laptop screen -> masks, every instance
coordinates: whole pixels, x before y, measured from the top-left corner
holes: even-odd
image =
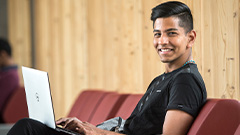
[[[54,129],[56,128],[52,100],[51,96],[49,80],[47,72],[41,71],[34,69],[26,67],[22,67],[22,71],[25,89],[27,102],[29,117],[33,119],[37,120]]]

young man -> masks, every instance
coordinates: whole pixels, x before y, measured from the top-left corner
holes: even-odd
[[[18,67],[17,66],[14,62],[11,55],[12,53],[10,44],[4,39],[0,38],[0,94],[0,123],[2,123],[3,122],[2,117],[2,115],[5,105],[7,102],[9,98],[19,85]]]
[[[62,118],[56,122],[58,125],[62,125],[63,127],[85,135],[115,135],[119,134],[138,135],[150,135],[154,134],[173,135],[180,135],[187,134],[188,130],[198,113],[200,109],[206,100],[206,91],[204,83],[201,76],[198,71],[197,66],[193,60],[192,55],[192,47],[196,37],[196,33],[193,29],[193,21],[190,9],[185,4],[178,2],[167,2],[156,6],[158,7],[153,8],[151,19],[153,22],[153,32],[154,36],[153,43],[156,50],[161,60],[165,65],[165,73],[157,77],[152,81],[143,97],[139,102],[129,118],[126,121],[124,125],[124,129],[118,133],[100,129],[86,122],[82,122],[76,118]],[[20,121],[18,125],[28,125],[28,128],[25,128],[25,132],[33,132],[43,134],[50,132],[49,128],[43,127],[43,125],[29,119],[27,120]],[[13,134],[15,132],[10,130],[9,134]],[[34,124],[41,126],[29,126]],[[51,130],[52,133],[57,133]],[[16,127],[17,128],[23,128],[21,127]]]

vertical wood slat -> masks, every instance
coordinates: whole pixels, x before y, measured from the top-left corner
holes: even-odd
[[[64,0],[61,1],[62,5],[61,7],[62,13],[62,17],[61,17],[63,32],[62,30],[62,34],[64,33],[64,35],[62,35],[62,51],[63,68],[62,72],[63,76],[63,80],[62,83],[64,83],[62,90],[62,93],[64,93],[63,97],[64,103],[61,103],[65,106],[63,106],[64,110],[66,110],[70,107],[67,106],[72,102],[66,99],[71,99],[71,94],[66,92],[68,91],[72,91],[73,89],[72,85],[73,79],[73,72],[72,68],[73,64],[73,59],[74,61],[73,54],[74,50],[73,49],[71,53],[71,49],[73,46],[72,38],[72,34],[73,28],[71,23],[72,21],[72,14],[70,9],[72,8],[72,1]]]
[[[237,80],[239,81],[239,77],[235,76],[234,72],[239,73],[239,70],[229,71],[229,65],[231,70],[232,69],[238,68],[239,63],[234,63],[231,67],[231,64],[226,61],[234,61],[239,59],[238,38],[238,33],[239,29],[238,24],[240,22],[233,17],[234,13],[238,12],[238,4],[234,1],[227,1],[223,0],[219,1],[202,1],[204,9],[203,12],[203,17],[204,21],[202,21],[202,34],[203,52],[202,56],[204,61],[203,64],[203,71],[202,71],[206,84],[208,90],[208,94],[212,97],[234,98],[234,96],[228,92],[233,91],[237,92],[239,88]],[[239,95],[235,95],[235,99],[236,98],[239,98]],[[216,8],[210,8],[214,6]],[[237,32],[234,31],[237,30]]]
[[[125,92],[131,91],[132,92],[141,92],[143,88],[142,79],[142,41],[141,42],[142,36],[142,31],[141,26],[142,22],[141,17],[141,7],[142,9],[141,1],[135,0],[124,0],[119,3],[119,8],[118,12],[120,12],[120,13],[117,19],[120,21],[115,24],[120,28],[117,32],[119,33],[118,37],[121,39],[119,42],[118,46],[119,50],[118,49],[119,57],[118,55],[119,69],[118,67],[119,75],[119,84],[117,85],[120,90],[120,91]],[[112,23],[113,27],[116,25],[113,24]]]
[[[87,5],[87,1],[85,0],[80,0],[82,1],[76,0],[74,0],[73,5],[72,12],[74,13],[73,16],[73,31],[72,35],[73,39],[73,47],[74,51],[73,62],[73,68],[72,66],[73,74],[73,81],[72,97],[75,99],[78,95],[82,89],[84,89],[88,88],[88,63],[87,58],[88,60],[87,53],[86,53],[88,48],[87,41],[88,37],[87,36],[87,9],[86,11]]]
[[[79,0],[71,1],[66,0],[48,1],[36,0],[36,34],[37,58],[37,68],[43,70],[48,71],[49,73],[54,106],[57,118],[63,116],[67,114],[74,100],[80,92],[83,89],[87,87],[87,60],[86,45],[87,41],[86,34],[86,1],[77,1]],[[45,13],[40,11],[45,10]]]
[[[35,0],[35,9],[36,61],[37,68],[49,72],[52,90],[53,99],[56,117],[65,116],[78,94],[83,88],[98,88],[122,92],[143,93],[152,79],[158,75],[164,72],[164,67],[161,63],[152,45],[152,23],[149,19],[152,8],[164,0],[147,1],[143,0],[70,0]],[[193,50],[193,54],[196,61],[205,81],[209,97],[240,99],[239,86],[239,0],[181,0],[185,3],[192,9],[197,37]],[[20,65],[31,66],[31,55],[29,12],[29,0],[9,0],[9,13],[10,40],[14,46],[14,57]]]
[[[51,0],[49,4],[52,8],[51,7],[51,11],[49,14],[52,22],[50,28],[51,28],[50,35],[51,39],[50,44],[51,50],[52,50],[50,54],[50,62],[52,65],[48,72],[49,72],[49,76],[51,84],[51,90],[53,98],[54,110],[56,112],[57,118],[59,115],[61,116],[65,114],[63,113],[64,109],[60,108],[60,104],[63,99],[63,92],[64,92],[62,88],[63,88],[64,83],[62,83],[62,79],[60,78],[63,78],[61,62],[62,58],[62,43],[61,39],[62,39],[61,35],[62,31],[61,26],[61,13],[59,13],[61,10],[60,4],[59,0]]]
[[[104,41],[103,40],[104,36],[103,31],[103,7],[103,2],[98,0],[90,0],[92,1],[87,1],[87,6],[88,4],[87,11],[88,15],[87,13],[88,30],[87,34],[88,42],[88,48],[87,52],[88,58],[88,74],[89,80],[91,80],[88,85],[93,88],[103,88],[103,83],[104,79],[103,75],[104,71],[103,66],[103,46],[102,46]]]
[[[227,95],[224,91],[219,94],[221,95],[217,95],[218,97],[227,98],[232,98],[239,99],[240,95],[239,90],[239,43],[239,29],[240,29],[238,25],[239,23],[239,17],[238,19],[239,11],[239,0],[233,0],[230,2],[226,1],[222,1],[220,9],[226,9],[224,10],[219,10],[220,14],[220,16],[223,16],[221,22],[221,29],[222,39],[218,41],[222,41],[222,43],[224,43],[225,50],[224,55],[225,53],[225,60],[223,64],[224,66],[225,64],[225,74],[224,78],[226,78],[225,91],[227,91]],[[224,21],[226,18],[227,22]]]
[[[104,15],[103,24],[104,29],[103,34],[105,35],[103,39],[103,43],[104,51],[103,50],[104,59],[103,63],[104,67],[104,80],[103,84],[105,89],[114,90],[118,90],[120,89],[118,86],[119,82],[119,78],[115,77],[118,76],[119,76],[119,66],[120,68],[119,59],[119,45],[120,47],[119,40],[120,42],[119,38],[120,28],[118,24],[117,19],[119,15],[119,4],[117,1],[107,0],[103,2],[103,17]],[[112,27],[114,23],[116,27]],[[110,4],[112,7],[107,6]]]
[[[31,44],[30,15],[30,9],[29,4],[30,4],[29,0],[20,1],[18,0],[9,0],[7,1],[8,9],[8,24],[9,22],[8,28],[9,32],[8,33],[9,41],[12,47],[13,54],[12,54],[15,61],[19,66],[19,76],[21,77],[21,70],[21,65],[28,66],[32,66],[31,59]],[[23,80],[20,77],[21,84],[23,84]]]

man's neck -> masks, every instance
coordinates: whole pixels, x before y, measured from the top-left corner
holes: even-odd
[[[165,64],[165,73],[168,73],[173,71],[183,66],[175,65]]]
[[[193,60],[192,56],[190,55],[189,57],[180,61],[177,61],[169,63],[165,63],[165,73],[168,73],[180,68],[183,66],[184,66],[184,64],[188,61]]]
[[[5,60],[2,64],[0,68],[7,67],[15,65],[15,64],[12,58],[9,58]]]

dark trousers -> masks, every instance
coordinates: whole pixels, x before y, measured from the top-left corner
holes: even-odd
[[[59,132],[43,124],[42,123],[32,119],[26,118],[19,120],[11,129],[8,133],[7,135],[67,135],[61,132]]]

